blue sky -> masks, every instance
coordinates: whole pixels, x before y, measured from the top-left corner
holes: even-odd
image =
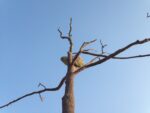
[[[37,85],[40,81],[48,87],[55,87],[57,84],[66,73],[66,67],[59,60],[61,56],[66,55],[68,47],[68,43],[64,40],[60,39],[57,30],[60,26],[64,33],[68,32],[69,17],[73,17],[73,38],[75,45],[75,52],[84,41],[88,41],[96,38],[103,40],[103,42],[108,44],[105,50],[110,53],[117,49],[122,47],[129,43],[139,39],[150,37],[149,26],[150,28],[150,19],[146,19],[146,13],[150,11],[150,0],[115,0],[111,1],[105,0],[58,0],[4,0],[0,0],[0,53],[1,51],[0,60],[0,77],[1,75],[0,84],[0,105],[1,105],[24,94],[38,89]],[[143,59],[125,60],[112,60],[80,73],[75,79],[75,85],[76,113],[150,113],[150,69],[149,71],[150,58],[141,58]],[[46,99],[42,103],[37,95],[29,97],[6,108],[0,110],[0,113],[61,113],[61,101],[64,91],[64,86],[57,92],[48,92],[41,95]],[[134,47],[125,52],[121,56],[135,55],[145,53],[150,53],[150,43],[140,46]],[[92,46],[98,51],[100,50],[100,46],[98,42]],[[87,60],[84,55],[83,57]]]

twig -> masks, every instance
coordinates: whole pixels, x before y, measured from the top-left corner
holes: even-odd
[[[70,22],[69,27],[70,27],[68,35],[71,39],[72,35],[71,33],[72,31],[72,18],[70,18]]]
[[[58,31],[60,35],[60,38],[69,40],[69,37],[67,36],[63,36],[63,34],[61,30],[60,29],[59,27]]]
[[[46,88],[46,86],[41,83],[39,83],[38,86],[38,87],[42,86],[45,90]]]
[[[101,54],[102,54],[106,53],[104,51],[104,49],[107,45],[108,44],[103,44],[101,40],[100,39],[101,49]]]
[[[46,86],[41,83],[39,83],[38,86],[38,87],[42,86],[45,90],[46,88]],[[41,94],[39,92],[39,97],[42,102],[43,102],[44,99],[43,98]]]
[[[87,65],[91,64],[92,63],[97,59],[99,58],[99,60],[101,59],[99,57],[101,56],[97,56],[95,57],[86,64]]]
[[[44,99],[43,98],[41,94],[39,92],[39,96],[42,103]]]
[[[86,42],[85,42],[81,45],[80,49],[84,48],[90,44],[95,42],[97,39],[94,39],[94,40]]]

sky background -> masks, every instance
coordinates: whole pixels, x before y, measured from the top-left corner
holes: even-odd
[[[22,95],[39,89],[37,86],[39,82],[43,83],[46,87],[55,87],[66,73],[66,67],[60,60],[61,56],[66,55],[68,47],[68,41],[60,39],[57,30],[60,26],[65,35],[68,31],[68,26],[70,17],[73,17],[73,29],[74,51],[77,51],[80,45],[85,41],[89,41],[95,39],[101,40],[108,45],[105,49],[108,53],[112,52],[138,39],[142,39],[150,37],[150,19],[146,19],[146,13],[150,11],[150,0],[0,0],[0,79],[0,106]],[[150,58],[140,58],[142,59],[126,60],[111,60],[102,64],[84,71],[79,74],[75,79],[75,99],[76,107],[75,109],[76,113],[150,113]],[[64,85],[58,92],[48,92],[41,95],[45,98],[43,103],[41,102],[38,95],[26,98],[6,108],[0,110],[0,113],[61,113],[61,101],[64,91]],[[150,43],[144,45],[133,47],[119,56],[139,55],[138,54],[150,53]],[[99,41],[90,47],[95,48],[97,52],[101,51]],[[86,56],[83,56],[86,63],[88,59]]]

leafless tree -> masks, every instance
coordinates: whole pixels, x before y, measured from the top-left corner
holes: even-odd
[[[65,85],[65,92],[63,97],[62,98],[62,113],[74,113],[75,106],[74,97],[74,77],[79,73],[84,70],[94,66],[99,65],[109,60],[114,59],[121,60],[128,59],[132,59],[145,57],[149,57],[150,55],[150,54],[148,54],[129,56],[119,57],[118,55],[123,52],[134,46],[139,45],[146,44],[144,43],[150,42],[150,38],[146,38],[142,40],[137,40],[119,49],[118,49],[110,54],[105,54],[104,49],[104,48],[106,45],[101,42],[103,41],[100,41],[101,48],[101,52],[99,53],[97,53],[91,52],[91,49],[86,49],[89,45],[94,43],[96,40],[97,39],[87,42],[85,42],[82,44],[77,52],[73,52],[73,48],[72,31],[72,19],[70,19],[69,30],[68,34],[67,35],[63,35],[63,33],[59,28],[58,30],[61,39],[64,39],[68,41],[69,42],[68,57],[68,62],[66,75],[64,76],[58,85],[54,88],[48,88],[44,86],[44,85],[40,83],[39,86],[43,86],[44,89],[32,92],[24,95],[3,105],[1,106],[0,107],[1,109],[6,107],[20,100],[30,96],[38,94],[42,100],[41,95],[41,93],[46,92],[53,91],[57,91],[61,88],[64,83]],[[90,60],[81,67],[75,67],[74,64],[78,58],[81,54],[89,55],[92,56],[92,59]]]

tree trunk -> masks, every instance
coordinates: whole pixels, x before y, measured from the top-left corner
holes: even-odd
[[[65,94],[64,95],[62,99],[62,113],[74,113],[75,106],[74,99],[74,75],[71,74],[71,73],[67,73],[70,74],[66,76],[68,76],[66,80]]]

